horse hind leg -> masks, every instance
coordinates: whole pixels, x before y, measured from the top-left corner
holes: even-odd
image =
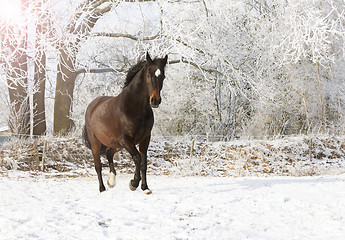
[[[100,157],[100,146],[98,147],[92,147],[92,151],[94,159],[95,167],[96,172],[97,172],[99,183],[99,191],[102,192],[106,190],[104,184],[103,185],[102,172],[102,167]]]
[[[98,177],[99,185],[99,191],[102,192],[106,190],[104,184],[103,185],[102,172],[102,167],[100,157],[101,151],[101,147],[102,145],[96,137],[92,134],[88,134],[88,138],[90,143],[92,154],[94,159],[95,169]]]
[[[106,153],[109,164],[110,171],[109,178],[107,182],[108,186],[111,188],[115,187],[116,183],[116,171],[114,167],[114,163],[113,160],[114,154],[120,149],[110,148],[112,149],[108,149]]]

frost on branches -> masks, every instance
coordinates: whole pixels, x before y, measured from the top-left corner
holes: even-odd
[[[304,133],[344,133],[344,103],[345,29],[345,7],[342,0],[306,1],[289,0],[285,1],[229,1],[221,0],[173,1],[69,1],[41,0],[41,5],[27,4],[26,12],[41,12],[42,18],[31,19],[32,14],[26,15],[29,29],[43,24],[41,31],[26,31],[28,38],[28,69],[33,67],[33,58],[46,73],[45,110],[48,132],[56,128],[64,131],[77,130],[83,126],[85,106],[95,97],[101,95],[116,95],[120,92],[127,70],[144,56],[146,51],[157,57],[169,54],[170,63],[167,70],[162,105],[156,110],[154,131],[156,135],[205,135],[211,139],[227,140],[237,137],[249,137],[277,136]],[[4,32],[1,24],[1,82],[11,88],[6,75],[9,64],[2,59],[8,59],[8,49],[4,51]],[[29,73],[37,70],[24,71],[30,86],[38,86]],[[47,62],[43,64],[40,56],[39,46],[43,46]],[[59,116],[65,116],[65,126],[58,126]],[[29,87],[29,96],[41,90]],[[19,82],[20,78],[16,76],[13,81]],[[31,110],[36,105],[31,102]],[[63,110],[66,114],[57,114]]]

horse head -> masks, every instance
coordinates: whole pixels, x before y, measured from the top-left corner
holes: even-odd
[[[163,81],[165,78],[165,68],[167,61],[168,57],[167,55],[163,58],[158,58],[154,60],[152,60],[148,52],[147,51],[146,58],[146,65],[145,80],[147,84],[149,96],[149,102],[152,108],[157,108],[161,102],[161,99],[160,92],[163,86]]]

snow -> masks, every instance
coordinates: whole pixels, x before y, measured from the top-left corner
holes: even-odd
[[[12,148],[3,147],[3,160],[0,164],[0,240],[17,239],[268,239],[343,239],[345,229],[345,137],[308,137],[304,136],[272,140],[241,140],[229,142],[209,142],[201,141],[152,139],[149,150],[148,181],[152,194],[148,195],[140,190],[130,192],[128,184],[133,175],[129,173],[134,171],[133,161],[125,152],[121,152],[115,162],[117,171],[116,186],[102,193],[98,192],[97,176],[93,167],[90,151],[83,146],[80,139],[52,139],[47,146],[45,166],[45,173],[37,171],[29,151],[31,145],[11,145]],[[109,167],[103,166],[104,184],[108,180]],[[110,184],[115,186],[115,177],[110,175]]]
[[[0,176],[0,239],[199,239],[343,239],[345,232],[345,174],[334,176],[288,177],[203,177],[197,176],[187,177],[167,175],[161,176],[148,175],[148,183],[153,193],[149,196],[138,190],[133,192],[129,190],[128,183],[133,175],[118,174],[116,187],[102,193],[98,193],[98,184],[96,176],[71,178],[59,178],[45,174],[33,174],[28,172],[8,171],[8,176]]]
[[[8,131],[9,129],[9,127],[5,125],[6,126],[0,126],[0,132]]]

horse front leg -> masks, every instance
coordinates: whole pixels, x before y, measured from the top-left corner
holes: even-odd
[[[147,169],[147,156],[146,154],[142,154],[141,161],[141,169],[140,167],[142,180],[141,187],[142,191],[143,190],[145,194],[150,194],[153,192],[148,188],[146,175]]]
[[[147,170],[147,151],[149,144],[150,140],[150,136],[148,136],[143,142],[139,143],[139,150],[141,154],[141,169],[140,167],[141,175],[142,179],[141,188],[146,194],[150,194],[153,192],[148,188],[146,176]]]
[[[134,178],[131,180],[129,185],[130,189],[130,190],[135,191],[139,185],[139,183],[141,179],[140,174],[140,170],[141,156],[139,152],[137,154],[133,156],[133,159],[135,163],[135,171]]]
[[[129,184],[130,190],[135,191],[139,185],[140,179],[141,181],[140,172],[141,160],[141,156],[136,147],[134,146],[136,145],[128,145],[127,147],[126,145],[126,150],[129,152],[132,157],[135,164],[135,172],[134,177],[130,182]]]

